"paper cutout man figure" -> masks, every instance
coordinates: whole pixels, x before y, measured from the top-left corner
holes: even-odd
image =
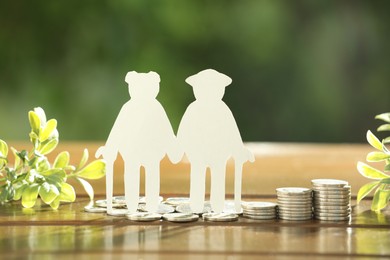
[[[254,157],[252,153],[244,147],[239,131],[232,113],[228,107],[222,100],[226,86],[230,85],[232,81],[228,76],[211,69],[207,69],[187,78],[186,82],[193,87],[193,90],[196,100],[190,104],[184,114],[179,127],[177,137],[180,145],[186,154],[191,164],[190,205],[193,212],[202,212],[204,204],[205,194],[205,178],[206,168],[210,166],[211,174],[211,183],[210,200],[213,211],[218,213],[223,211],[225,196],[225,174],[227,160],[232,156],[235,161],[235,207],[237,212],[241,211],[241,188],[242,168],[243,162],[249,161],[254,162]]]
[[[125,80],[128,84],[129,92],[131,98],[122,108],[117,118],[106,142],[105,146],[99,148],[96,153],[96,157],[102,155],[107,162],[106,167],[106,185],[107,207],[108,213],[112,212],[113,180],[113,165],[119,151],[124,161],[125,165],[124,181],[125,183],[125,198],[129,213],[133,213],[137,211],[139,196],[140,174],[140,167],[144,166],[146,183],[145,187],[146,205],[146,209],[150,212],[156,212],[159,201],[160,179],[160,162],[167,152],[170,155],[175,153],[176,139],[169,120],[163,107],[156,99],[159,89],[160,76],[155,72],[143,73],[132,71],[127,73]]]

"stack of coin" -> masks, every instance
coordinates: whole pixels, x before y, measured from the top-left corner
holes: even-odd
[[[350,200],[351,202],[351,187],[349,186],[347,181],[330,179],[316,179],[312,181],[313,187],[313,191],[314,215],[316,219],[327,221],[344,221],[350,219],[351,209]]]
[[[277,217],[277,213],[276,208],[277,208],[277,204],[270,202],[243,202],[242,204],[243,212],[243,216],[247,218],[261,220],[267,220],[274,219]]]
[[[311,189],[298,187],[287,187],[281,188],[276,189],[278,201],[278,215],[280,219],[289,220],[305,220],[312,219],[312,193]]]

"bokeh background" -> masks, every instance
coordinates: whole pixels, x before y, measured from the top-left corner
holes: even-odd
[[[207,68],[214,68],[230,76],[234,81],[226,90],[224,99],[235,115],[244,141],[333,142],[365,142],[366,129],[374,129],[380,124],[372,118],[377,114],[390,111],[390,32],[389,1],[321,1],[235,0],[192,1],[182,0],[160,1],[131,0],[95,1],[90,0],[44,1],[6,1],[0,1],[0,138],[7,140],[27,140],[29,131],[27,111],[37,106],[44,107],[49,118],[56,118],[59,122],[60,139],[65,140],[105,140],[121,107],[129,98],[124,76],[131,70],[142,72],[157,71],[162,80],[158,98],[165,108],[175,131],[188,104],[194,100],[191,87],[184,82],[185,78]]]

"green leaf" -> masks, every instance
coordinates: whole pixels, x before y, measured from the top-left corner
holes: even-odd
[[[374,190],[375,188],[379,183],[379,181],[374,181],[376,182],[371,182],[364,185],[359,189],[357,196],[357,204],[359,204],[361,200]]]
[[[389,172],[390,170],[390,164],[387,164],[384,169],[385,172]]]
[[[76,178],[83,187],[86,192],[88,195],[91,201],[93,201],[94,197],[94,192],[93,188],[90,183],[85,180],[80,178]]]
[[[0,187],[0,202],[7,202],[11,201],[14,197],[15,191],[13,187],[10,183],[7,184]]]
[[[38,115],[38,114],[33,111],[29,111],[28,115],[31,128],[34,133],[35,133],[38,137],[40,133],[41,121]]]
[[[47,182],[44,182],[41,186],[40,191],[39,189],[39,194],[42,200],[47,204],[51,204],[54,199],[59,196],[60,193],[56,186]]]
[[[87,149],[84,149],[82,157],[78,166],[77,165],[77,169],[80,169],[85,166],[86,163],[89,157],[89,154]]]
[[[105,176],[106,167],[105,166],[105,161],[103,160],[96,160],[92,162],[75,174],[77,174],[79,178],[80,177],[87,179],[98,179],[104,176]]]
[[[30,208],[34,206],[36,202],[38,194],[40,187],[41,186],[35,183],[34,183],[29,186],[25,188],[22,194],[22,203],[23,207]]]
[[[67,166],[68,166],[70,158],[69,152],[66,151],[59,153],[55,160],[53,167],[55,168],[59,168],[61,169],[66,167]]]
[[[384,178],[386,179],[382,179],[380,182],[380,184],[390,184],[390,178]]]
[[[43,130],[40,135],[39,140],[42,142],[46,141],[55,129],[56,129],[57,125],[57,120],[53,119],[52,119],[48,121],[43,129]]]
[[[54,209],[58,209],[58,208],[60,204],[60,196],[57,196],[50,204],[51,208]]]
[[[2,157],[6,158],[8,155],[8,146],[6,142],[0,139],[0,157]]]
[[[366,136],[368,143],[375,148],[381,151],[383,150],[382,142],[380,142],[378,138],[369,130],[368,129]]]
[[[375,119],[378,119],[384,121],[388,123],[390,123],[390,113],[384,113],[380,114],[376,116],[375,115]]]
[[[65,183],[62,183],[61,192],[59,197],[60,199],[60,201],[67,202],[74,202],[76,198],[76,196],[75,191],[73,187],[67,183],[63,182]]]
[[[43,155],[49,154],[51,152],[55,149],[58,144],[58,139],[52,139],[44,145],[39,150],[39,152]]]
[[[390,176],[362,162],[358,162],[357,167],[358,170],[360,174],[364,175],[363,176],[368,178],[371,179],[379,180],[385,178],[389,178]]]
[[[23,191],[24,191],[27,186],[28,188],[28,184],[24,182],[25,183],[21,183],[23,184],[17,186],[16,188],[15,186],[15,194],[13,200],[17,200],[16,201],[21,199]]]
[[[384,144],[390,143],[390,137],[386,137],[388,138],[383,139],[383,143],[386,143]]]
[[[38,168],[36,168],[38,172],[42,172],[46,171],[50,169],[50,164],[47,158],[45,157],[41,157],[43,158],[40,158],[36,166]]]
[[[374,195],[373,200],[371,205],[371,209],[374,211],[379,211],[384,208],[385,208],[389,200],[390,196],[390,190],[384,190],[380,188],[378,189],[377,189]]]
[[[45,125],[46,123],[46,115],[44,110],[40,107],[36,107],[35,109],[34,107],[34,112],[36,113],[40,120],[41,124],[41,126]]]
[[[377,130],[378,131],[390,131],[390,124],[384,124],[380,126],[379,126]]]
[[[42,176],[44,176],[47,182],[54,185],[58,188],[60,189],[63,182],[64,183],[66,180],[66,176],[67,178],[65,171],[57,169],[52,169],[45,172],[41,173]]]
[[[11,148],[11,149],[13,153],[15,160],[14,164],[14,168],[17,169],[19,166],[21,162],[20,158],[17,153],[18,153],[16,149],[12,147]]]
[[[376,162],[383,161],[389,159],[390,159],[390,155],[386,154],[382,152],[371,152],[367,155],[366,159],[367,161],[372,162]]]

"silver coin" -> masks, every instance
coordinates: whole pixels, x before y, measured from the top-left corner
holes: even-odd
[[[170,197],[172,198],[167,198],[165,201],[166,204],[177,207],[178,206],[185,203],[189,203],[189,198],[187,197]]]
[[[314,194],[313,199],[322,198],[351,198],[351,193],[341,194],[331,194],[324,193],[320,194]]]
[[[343,216],[349,216],[350,214],[350,212],[342,212],[338,213],[324,212],[319,212],[317,211],[313,213],[315,214],[313,215],[318,216],[330,217],[334,216],[336,217]]]
[[[272,212],[260,212],[248,211],[250,212],[246,211],[243,211],[243,214],[247,215],[260,216],[271,216],[276,215],[276,211]]]
[[[191,208],[189,203],[184,203],[186,204],[182,204],[177,207],[176,206],[176,211],[180,213],[193,213],[192,209]],[[207,201],[204,203],[204,207],[202,213],[198,213],[200,214],[213,212],[212,211],[211,205],[209,201]],[[196,214],[198,214],[197,212]]]
[[[85,206],[84,209],[84,211],[91,213],[106,213],[106,208],[91,206]]]
[[[326,221],[347,221],[351,219],[351,218],[352,217],[348,216],[342,217],[344,216],[338,217],[332,217],[324,216],[326,217],[320,216],[315,216],[315,219]]]
[[[162,216],[161,215],[156,213],[142,212],[136,212],[138,213],[130,214],[126,215],[127,218],[133,221],[139,221],[144,222],[160,220]]]
[[[175,208],[169,205],[168,205],[161,203],[158,206],[157,211],[153,213],[163,214],[172,213],[175,211]],[[143,212],[147,212],[146,204],[139,204],[139,205],[138,209]]]
[[[312,208],[304,208],[300,209],[292,208],[279,208],[278,212],[281,213],[281,212],[293,214],[298,213],[307,213],[312,212]]]
[[[342,198],[351,198],[351,194],[350,193],[348,194],[316,194],[312,197],[315,199],[328,198],[337,198],[335,199]]]
[[[300,196],[307,196],[311,195],[311,192],[312,190],[308,188],[296,187],[284,187],[282,188],[277,188],[276,190],[277,194],[283,196],[283,195]]]
[[[128,214],[128,210],[126,209],[114,209],[111,211],[107,211],[107,215],[114,216],[126,216]]]
[[[299,202],[294,201],[290,202],[282,201],[278,201],[278,207],[289,206],[296,207],[309,206],[313,204],[313,201],[311,200],[307,201],[303,201]]]
[[[309,220],[313,218],[313,216],[309,215],[311,216],[301,216],[303,217],[297,216],[287,216],[283,215],[278,217],[281,218],[279,219],[294,221],[300,221]]]
[[[247,214],[243,213],[243,217],[251,219],[260,220],[268,220],[275,219],[278,217],[275,215],[263,216],[259,215],[255,215]]]
[[[197,221],[199,218],[199,216],[195,214],[189,213],[169,213],[163,215],[163,219],[164,219],[171,222],[176,222],[180,223]]]
[[[253,210],[260,210],[271,209],[271,210],[276,208],[277,204],[270,202],[262,202],[259,201],[255,202],[242,202],[242,206],[244,209]]]
[[[351,207],[349,205],[345,206],[332,206],[316,205],[318,206],[314,206],[315,211],[316,210],[321,210],[319,211],[323,210],[325,211],[328,210],[351,210]]]
[[[312,200],[312,196],[299,197],[295,196],[279,196],[279,194],[277,198],[278,202],[307,202]]]
[[[324,187],[343,187],[348,185],[348,182],[346,181],[334,179],[315,179],[311,181],[313,186]]]
[[[237,214],[227,213],[204,213],[202,216],[203,220],[209,221],[222,222],[226,222],[237,221],[239,217]]]
[[[337,203],[335,204],[340,203],[338,204],[343,205],[347,203],[350,203],[351,199],[350,198],[338,199],[331,199],[319,198],[314,200],[314,204],[331,203]]]
[[[332,192],[345,191],[349,191],[351,190],[351,186],[348,184],[349,185],[341,186],[343,185],[339,186],[317,186],[319,185],[313,186],[313,191],[319,191]]]
[[[273,213],[277,211],[277,209],[275,208],[271,209],[258,209],[254,210],[250,209],[244,209],[243,212],[249,213],[253,212],[254,213]]]

